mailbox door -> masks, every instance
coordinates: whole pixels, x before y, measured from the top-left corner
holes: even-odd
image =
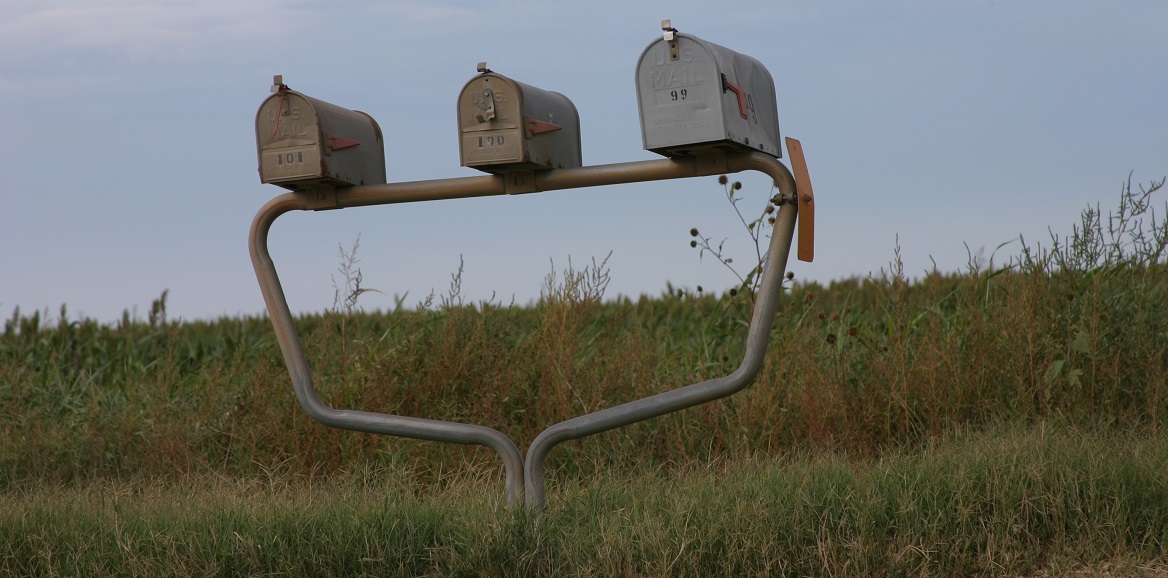
[[[289,91],[282,97],[275,93],[264,101],[257,115],[256,131],[259,154],[261,181],[265,183],[277,183],[322,178],[320,136],[320,129],[316,114],[311,102],[301,94]]]
[[[458,107],[461,164],[469,167],[525,162],[522,93],[516,82],[493,73],[486,73],[471,79],[460,93]]]
[[[722,101],[720,73],[714,55],[698,40],[680,33],[676,38],[677,52],[673,51],[669,42],[659,39],[646,48],[638,65],[637,76],[638,99],[645,149],[656,151],[682,145],[711,142],[726,139],[722,123]]]

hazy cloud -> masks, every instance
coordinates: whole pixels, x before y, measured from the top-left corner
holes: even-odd
[[[466,17],[474,14],[475,10],[421,1],[403,1],[399,0],[378,4],[370,8],[371,13],[379,15],[391,16],[403,20],[415,23]]]
[[[227,50],[240,41],[262,40],[293,32],[306,23],[304,3],[290,0],[210,0],[161,2],[149,0],[42,0],[30,8],[15,9],[0,26],[0,53],[6,66],[21,58],[78,52],[87,54],[94,52],[137,60],[161,56],[166,58],[204,56],[209,51]]]

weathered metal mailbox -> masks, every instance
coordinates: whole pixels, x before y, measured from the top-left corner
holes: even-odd
[[[261,105],[256,116],[256,134],[260,176],[263,183],[272,183],[294,191],[304,191],[315,186],[340,186],[382,184],[386,182],[386,173],[382,133],[376,121],[366,113],[343,108],[291,90],[276,75],[272,89],[272,93]]]
[[[662,24],[664,35],[649,45],[642,54],[636,69],[636,82],[644,148],[668,157],[687,155],[711,149],[760,151],[781,159],[781,151],[774,83],[769,71],[755,59],[688,34],[678,33],[666,19]]]
[[[570,99],[559,93],[543,90],[490,71],[483,62],[478,67],[480,74],[468,81],[461,91],[457,103],[460,155],[461,165],[492,173],[505,173],[517,170],[539,170],[581,167],[582,163],[578,112]]]

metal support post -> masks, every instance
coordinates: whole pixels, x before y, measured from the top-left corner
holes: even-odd
[[[755,170],[768,174],[782,193],[794,195],[797,186],[789,170],[772,157],[756,151],[540,171],[534,173],[534,190],[525,182],[522,191],[508,185],[503,176],[485,176],[337,188],[324,202],[306,193],[286,193],[269,201],[254,217],[249,238],[252,263],[301,407],[314,419],[334,428],[427,440],[488,446],[502,457],[506,473],[506,498],[512,504],[524,493],[524,477],[528,479],[526,502],[534,507],[543,504],[543,462],[550,449],[562,441],[582,437],[730,395],[752,383],[761,368],[781,287],[797,211],[796,206],[784,206],[780,209],[748,335],[746,355],[739,369],[730,375],[566,421],[548,428],[534,440],[525,464],[515,442],[497,430],[483,426],[328,407],[317,395],[309,366],[267,244],[269,229],[279,216],[290,211],[339,208],[546,191],[699,176]]]

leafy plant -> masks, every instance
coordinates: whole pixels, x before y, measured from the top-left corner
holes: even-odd
[[[748,221],[738,204],[744,199],[738,192],[742,189],[742,184],[739,180],[731,183],[725,175],[720,175],[717,181],[723,186],[726,197],[753,245],[754,254],[745,273],[741,272],[735,264],[734,259],[725,252],[726,237],[714,245],[711,238],[703,234],[696,226],[689,231],[692,238],[689,246],[699,249],[699,260],[708,253],[731,272],[739,281],[738,286],[729,290],[732,297],[740,291],[746,291],[752,299],[758,288],[769,245],[768,241],[774,224],[776,207],[773,201],[769,201],[758,217]]]

